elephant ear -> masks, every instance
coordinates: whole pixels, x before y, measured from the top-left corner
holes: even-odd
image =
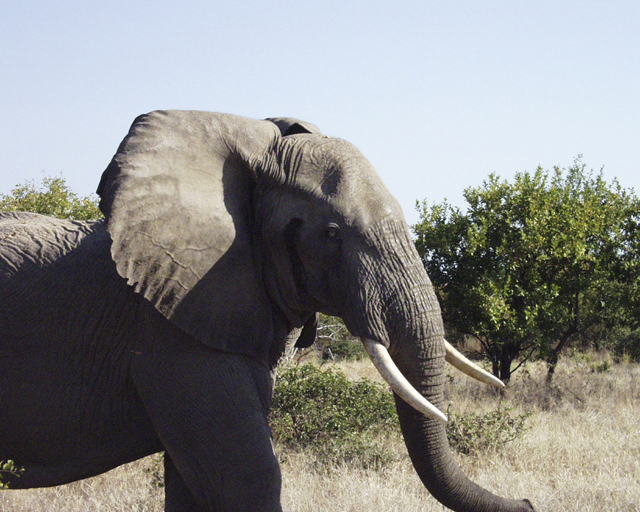
[[[301,330],[300,334],[295,344],[295,348],[308,348],[315,342],[317,334],[317,329],[318,321],[317,314],[313,313],[306,321],[303,326]]]
[[[304,133],[317,134],[321,134],[320,130],[313,124],[293,118],[267,118],[267,120],[275,124],[278,128],[283,136]]]
[[[119,273],[163,315],[184,331],[210,346],[226,351],[258,356],[266,353],[272,332],[270,304],[254,261],[251,197],[257,174],[250,162],[257,162],[267,154],[280,134],[273,123],[208,112],[158,111],[138,117],[103,175],[97,191],[101,198],[100,207],[106,218],[106,227],[112,239],[111,252]]]

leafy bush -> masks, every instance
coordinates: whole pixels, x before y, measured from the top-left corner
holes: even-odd
[[[365,359],[367,356],[362,343],[351,335],[341,319],[320,314],[319,319],[317,339],[317,346],[322,349],[322,359],[343,360],[347,360],[351,361],[356,360]]]
[[[151,456],[150,461],[150,465],[142,470],[150,477],[150,483],[151,487],[158,488],[165,488],[164,469],[164,459],[165,453],[161,452],[155,454]]]
[[[28,181],[15,187],[10,194],[0,194],[0,211],[26,211],[61,218],[68,218],[76,220],[93,220],[102,218],[102,214],[99,210],[97,196],[80,197],[69,188],[62,177],[53,178],[44,176],[41,186],[32,181]]]
[[[615,359],[619,361],[623,360],[627,360],[631,362],[640,362],[640,329],[639,329],[632,332],[626,336],[619,339],[614,345],[613,352]]]
[[[6,461],[0,461],[0,489],[6,489],[9,487],[7,483],[3,482],[3,475],[10,474],[18,477],[24,472],[24,468],[18,467],[11,459]]]
[[[346,339],[324,344],[320,342],[322,349],[322,359],[331,359],[335,361],[355,361],[368,358],[366,352],[362,343],[353,339]]]
[[[449,421],[447,425],[447,432],[450,444],[455,451],[467,455],[472,455],[484,451],[495,451],[507,443],[523,437],[527,430],[525,423],[530,414],[518,415],[514,417],[510,414],[511,409],[500,404],[495,410],[484,414],[469,413],[464,414],[448,411]]]
[[[605,360],[600,363],[591,363],[590,368],[592,373],[602,373],[607,372],[611,370],[611,363],[609,360]]]
[[[383,466],[390,458],[390,454],[379,441],[381,435],[398,429],[393,397],[383,386],[365,379],[350,383],[340,370],[330,368],[323,370],[312,364],[287,367],[279,376],[275,389],[270,420],[275,441],[286,448],[309,449],[327,461],[340,462],[356,462],[364,467]]]

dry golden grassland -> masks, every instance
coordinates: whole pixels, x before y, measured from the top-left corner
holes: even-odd
[[[451,408],[461,413],[491,411],[502,401],[516,414],[531,413],[527,421],[528,431],[522,439],[508,444],[498,451],[458,457],[465,472],[479,484],[499,494],[516,498],[529,497],[539,511],[600,512],[640,512],[640,365],[613,364],[608,368],[601,358],[579,357],[561,360],[552,387],[544,385],[546,368],[538,362],[517,373],[504,397],[452,371],[448,391]],[[394,434],[379,441],[389,444],[393,460],[380,470],[362,469],[357,464],[328,467],[307,453],[282,453],[283,489],[283,507],[287,512],[328,511],[342,512],[379,511],[440,511],[445,510],[423,488],[412,468],[399,435]],[[5,491],[0,494],[0,511],[63,511],[68,512],[162,511],[163,493],[154,483],[153,471],[158,467],[153,458],[147,458],[98,477],[56,488],[21,491]],[[341,364],[352,379],[361,376],[377,379],[368,361]]]

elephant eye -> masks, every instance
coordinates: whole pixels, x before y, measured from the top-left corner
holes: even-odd
[[[340,230],[339,226],[335,223],[330,223],[325,227],[324,232],[324,237],[329,240],[338,240],[340,235]]]

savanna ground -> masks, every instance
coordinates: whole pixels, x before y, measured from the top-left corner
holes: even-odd
[[[530,414],[526,421],[527,431],[523,437],[500,448],[471,456],[457,455],[464,470],[474,481],[500,495],[530,499],[539,511],[601,512],[605,511],[640,512],[640,364],[610,363],[606,356],[578,356],[561,360],[551,387],[545,385],[546,368],[542,363],[529,364],[515,375],[504,396],[451,371],[447,392],[452,409],[462,414],[495,410],[501,401],[516,415]],[[283,479],[283,509],[288,512],[327,511],[332,512],[387,511],[440,511],[445,510],[424,489],[413,471],[399,434],[380,437],[391,453],[390,460],[379,469],[364,469],[357,464],[326,466],[311,453],[281,452]],[[159,458],[149,457],[94,478],[55,488],[20,491],[5,491],[0,494],[0,512],[60,511],[71,512],[162,511],[163,491],[158,485]],[[368,361],[338,364],[352,380],[363,376],[376,381],[378,377]]]

